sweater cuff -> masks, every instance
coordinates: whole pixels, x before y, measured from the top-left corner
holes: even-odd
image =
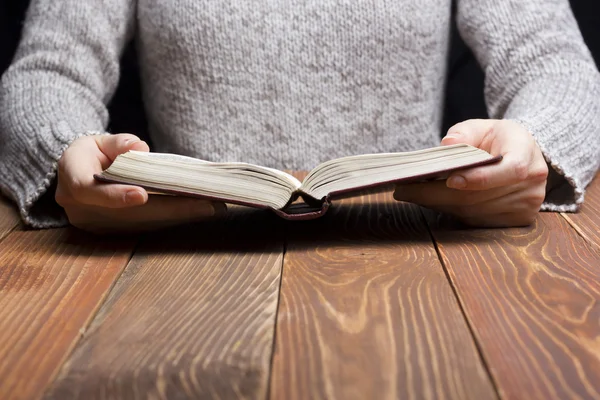
[[[3,149],[1,165],[9,172],[0,179],[3,192],[17,204],[23,221],[28,225],[35,228],[49,228],[60,227],[68,225],[68,219],[63,209],[55,202],[54,198],[58,160],[73,141],[80,137],[98,133],[93,131],[83,132],[64,121],[60,121],[51,126],[41,127],[36,136],[28,139],[34,141],[24,146],[13,147],[14,143],[9,143],[7,148]]]
[[[541,211],[568,212],[576,212],[584,202],[585,188],[593,178],[597,167],[597,160],[595,156],[598,146],[590,146],[586,149],[581,147],[570,138],[568,127],[559,128],[549,119],[545,119],[541,116],[531,120],[511,119],[519,123],[531,133],[545,158],[549,169],[547,184],[546,197],[541,207]],[[577,147],[576,151],[573,147]]]
[[[599,166],[600,140],[600,76],[597,71],[584,67],[569,75],[555,75],[547,76],[531,82],[516,93],[503,117],[518,122],[532,134],[544,156],[550,168],[546,197],[541,209],[545,211],[576,212],[584,201],[585,188],[594,177]]]
[[[106,108],[87,88],[76,81],[67,79],[50,72],[35,70],[22,70],[12,66],[3,76],[0,86],[0,168],[3,172],[0,176],[0,187],[4,194],[16,202],[23,220],[26,224],[36,228],[60,227],[69,224],[65,212],[54,200],[54,192],[52,188],[56,177],[58,161],[68,146],[79,137],[94,133],[87,130],[103,131],[107,118]]]

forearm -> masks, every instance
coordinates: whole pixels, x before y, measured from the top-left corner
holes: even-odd
[[[0,168],[3,172],[0,177],[0,189],[16,202],[26,223],[36,227],[46,227],[64,224],[66,220],[54,201],[38,203],[38,199],[47,199],[52,196],[43,196],[51,185],[56,172],[56,165],[64,150],[77,138],[90,132],[105,130],[108,120],[106,105],[115,90],[119,77],[119,56],[133,29],[135,2],[131,0],[84,1],[74,0],[33,0],[27,15],[20,44],[13,63],[3,76],[0,87]]]
[[[574,211],[583,200],[584,189],[594,175],[598,167],[600,148],[600,76],[580,34],[567,0],[533,0],[526,2],[511,0],[499,2],[491,0],[462,0],[459,4],[459,26],[461,33],[476,55],[486,74],[485,87],[486,104],[491,117],[516,120],[526,127],[534,137],[552,169],[563,178],[557,189],[549,192],[542,209]]]
[[[0,186],[4,192],[16,202],[26,223],[36,227],[47,227],[61,225],[67,223],[57,205],[51,201],[46,201],[34,210],[33,206],[51,185],[55,175],[57,161],[71,142],[90,131],[104,129],[107,120],[106,111],[100,106],[94,107],[82,92],[76,88],[72,81],[54,76],[49,77],[47,72],[42,71],[22,72],[15,73],[9,72],[5,76],[0,87],[0,149]]]
[[[574,70],[573,73],[529,83],[512,101],[504,117],[518,121],[532,134],[551,168],[547,197],[541,209],[556,211],[575,211],[583,201],[585,188],[593,178],[599,166],[600,160],[600,82],[595,71],[580,71]]]

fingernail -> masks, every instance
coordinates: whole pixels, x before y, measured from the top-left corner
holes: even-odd
[[[449,178],[447,182],[447,186],[450,188],[459,189],[465,188],[467,184],[465,179],[461,176],[454,176]]]
[[[125,196],[125,200],[126,204],[139,204],[142,196],[141,195],[138,191],[134,190],[131,190],[127,192]]]
[[[456,138],[460,136],[460,133],[458,132],[450,132],[443,138]]]

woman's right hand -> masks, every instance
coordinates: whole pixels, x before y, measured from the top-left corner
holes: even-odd
[[[148,145],[137,137],[129,134],[87,136],[76,139],[64,152],[58,163],[58,183],[55,196],[57,203],[64,208],[71,224],[82,229],[99,233],[145,231],[205,219],[223,214],[226,210],[225,204],[191,198],[162,195],[149,195],[143,188],[129,185],[100,183],[94,179],[93,175],[101,172],[109,166],[119,154],[132,150],[149,151]]]

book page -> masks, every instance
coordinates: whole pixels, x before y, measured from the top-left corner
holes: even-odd
[[[99,176],[105,180],[142,186],[154,191],[161,191],[183,195],[203,196],[239,204],[260,205],[277,209],[283,207],[301,184],[296,178],[282,171],[246,163],[215,163],[179,155],[130,151],[117,157],[113,164]]]
[[[199,164],[213,164],[222,167],[230,167],[233,169],[243,169],[247,168],[254,171],[263,172],[267,175],[275,175],[287,181],[297,189],[301,186],[301,182],[293,176],[283,171],[272,168],[247,163],[239,162],[217,163],[182,155],[167,153],[143,152],[132,150],[129,152],[139,154],[143,157],[147,157],[151,159],[161,160],[179,163],[185,163],[194,165]]]
[[[494,159],[494,157],[483,150],[464,144],[448,146],[443,146],[411,152],[391,153],[352,156],[331,160],[316,167],[306,178],[301,189],[316,199],[320,199],[332,193],[339,193],[374,186],[385,183],[414,178],[416,180],[441,173]]]

